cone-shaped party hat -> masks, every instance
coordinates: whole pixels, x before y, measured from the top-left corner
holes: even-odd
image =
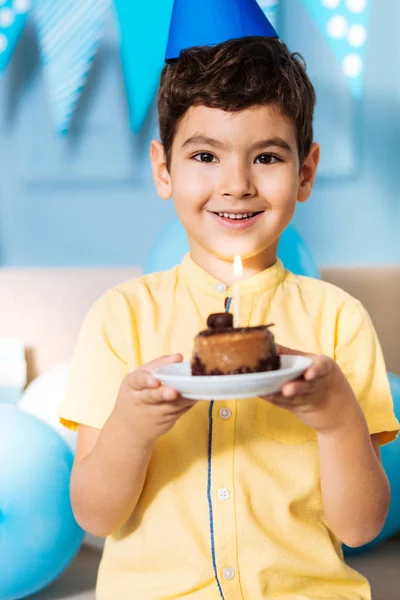
[[[256,0],[197,0],[175,0],[173,9],[166,56],[167,61],[179,58],[180,52],[184,49],[195,46],[208,45],[215,45],[231,39],[252,36],[278,37],[277,33],[258,4]]]

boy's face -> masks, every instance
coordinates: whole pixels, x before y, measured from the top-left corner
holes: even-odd
[[[173,142],[170,168],[168,172],[162,145],[158,142],[153,142],[151,152],[154,177],[159,194],[166,199],[173,196],[178,216],[188,234],[192,257],[204,266],[208,259],[217,258],[231,261],[237,253],[244,259],[261,256],[274,263],[279,237],[292,219],[297,201],[305,201],[311,193],[319,157],[319,147],[314,144],[301,169],[300,167],[295,130],[292,121],[271,106],[261,106],[233,113],[203,106],[190,107],[180,123]]]

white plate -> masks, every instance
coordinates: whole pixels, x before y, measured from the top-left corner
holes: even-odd
[[[309,357],[294,355],[281,355],[281,366],[279,370],[255,373],[223,376],[192,376],[189,362],[176,363],[161,367],[153,371],[153,375],[162,383],[175,389],[187,398],[195,400],[218,400],[241,399],[270,394],[279,391],[286,382],[297,378],[313,363]]]

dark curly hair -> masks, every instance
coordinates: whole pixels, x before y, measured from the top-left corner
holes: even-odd
[[[179,59],[169,62],[164,68],[161,75],[158,102],[160,137],[165,149],[168,167],[170,163],[172,145],[178,124],[190,106],[200,105],[235,112],[251,107],[265,105],[274,105],[294,123],[300,160],[301,165],[310,149],[313,139],[313,117],[316,98],[313,86],[306,72],[305,60],[297,53],[292,54],[281,40],[267,37],[247,37],[238,39],[233,39],[215,46],[200,46],[187,49],[181,52]]]

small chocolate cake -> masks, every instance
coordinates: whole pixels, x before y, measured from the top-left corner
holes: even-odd
[[[268,326],[263,326],[243,328],[233,328],[233,315],[229,313],[219,313],[210,315],[207,321],[208,329],[200,332],[195,338],[191,365],[192,375],[226,375],[241,374],[275,370],[280,369],[280,358],[277,352],[273,335]]]

